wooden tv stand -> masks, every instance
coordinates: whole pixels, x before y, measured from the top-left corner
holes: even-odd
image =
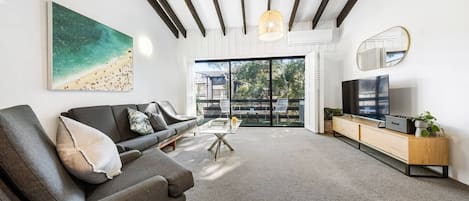
[[[442,172],[441,177],[448,177],[449,153],[448,145],[449,141],[447,137],[416,137],[412,135],[377,127],[377,122],[360,118],[358,117],[344,116],[336,117],[333,117],[333,128],[334,134],[339,134],[358,142],[358,148],[360,149],[361,144],[371,148],[400,161],[406,164],[405,174],[409,176],[418,176],[411,174],[410,170],[412,166],[438,166],[442,167]]]

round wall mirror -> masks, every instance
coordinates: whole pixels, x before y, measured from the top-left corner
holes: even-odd
[[[410,37],[409,33],[407,29],[401,26],[397,26],[386,30],[362,42],[358,49],[356,58],[357,60],[357,64],[360,70],[365,71],[383,68],[391,67],[396,65],[400,63],[406,56],[410,47]]]

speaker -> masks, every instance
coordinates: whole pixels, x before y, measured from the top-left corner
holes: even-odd
[[[408,134],[414,134],[416,129],[411,117],[402,116],[396,115],[386,115],[385,118],[386,128],[392,130]]]

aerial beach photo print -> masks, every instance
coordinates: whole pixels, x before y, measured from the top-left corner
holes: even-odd
[[[133,38],[127,35],[98,22],[51,1],[49,7],[49,24],[50,28],[49,39],[49,58],[49,89],[54,90],[108,91],[131,91],[133,88],[134,77],[133,68]]]

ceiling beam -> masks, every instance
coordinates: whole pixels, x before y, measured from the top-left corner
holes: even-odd
[[[325,10],[325,8],[326,8],[329,1],[330,0],[322,0],[320,5],[313,19],[312,24],[312,29],[315,29],[322,15]]]
[[[148,1],[156,12],[160,17],[163,21],[168,27],[175,36],[177,38],[179,38],[179,34],[178,30],[171,21],[170,19],[162,8],[157,1],[158,0],[148,0]]]
[[[184,37],[185,39],[187,36],[187,32],[186,30],[179,19],[178,18],[173,10],[167,0],[159,0],[160,4],[166,12],[167,14],[178,29]]]
[[[206,31],[204,26],[201,21],[199,16],[193,5],[191,0],[185,0],[185,2],[192,15],[198,26],[204,38],[206,35]]]
[[[287,30],[291,31],[295,18],[297,11],[300,1],[301,0],[295,0],[293,8],[291,14],[289,22],[289,29]]]
[[[246,19],[245,4],[245,0],[241,0],[242,11],[243,25],[243,31],[245,35],[247,34],[247,30]]]
[[[223,34],[224,35],[226,35],[226,31],[224,22],[221,11],[220,6],[218,0],[213,0],[214,6],[215,6],[219,21]]]
[[[336,22],[336,26],[339,27],[341,27],[340,26],[347,16],[352,9],[355,4],[356,4],[358,0],[348,0],[346,4],[342,10],[337,18]]]

